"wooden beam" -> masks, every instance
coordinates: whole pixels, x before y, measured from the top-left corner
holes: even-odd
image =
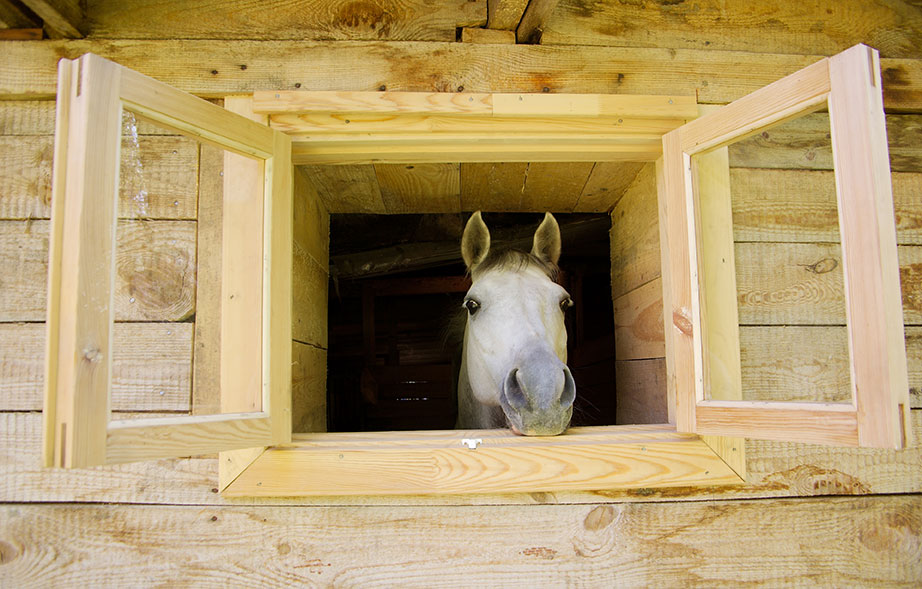
[[[558,0],[530,0],[528,5],[516,30],[516,39],[518,43],[536,44],[540,43],[545,24],[557,5]]]
[[[46,29],[51,37],[76,39],[85,37],[83,30],[84,26],[85,14],[78,0],[22,0],[22,2],[44,21]]]
[[[520,22],[528,4],[528,0],[488,0],[487,5],[487,28],[498,30],[514,31]]]
[[[475,28],[467,27],[462,29],[461,41],[465,43],[494,44],[515,44],[515,33],[510,30],[498,30],[487,28]]]
[[[727,103],[816,61],[819,56],[680,49],[593,47],[558,47],[415,42],[395,43],[380,42],[216,41],[79,40],[12,43],[3,47],[5,57],[0,68],[0,99],[54,97],[56,62],[62,57],[77,56],[92,51],[186,91],[206,97],[220,97],[262,89],[294,89],[299,83],[304,89],[370,91],[381,89],[432,92],[456,91],[463,86],[465,92],[543,92],[546,87],[551,93],[697,94],[700,103]],[[882,59],[887,111],[922,111],[922,59]],[[247,55],[245,70],[241,68],[239,55]]]
[[[43,30],[39,28],[29,28],[27,29],[4,29],[0,30],[0,41],[14,41],[41,40],[43,37]]]
[[[24,11],[19,3],[9,0],[0,0],[0,28],[7,29],[18,29],[33,30],[38,27],[39,33],[39,40],[41,36],[40,22],[31,15]]]

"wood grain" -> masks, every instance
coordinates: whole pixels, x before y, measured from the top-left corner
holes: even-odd
[[[0,527],[5,547],[5,576],[18,587],[67,584],[110,585],[124,581],[126,571],[153,584],[173,584],[193,578],[204,584],[225,584],[231,580],[247,585],[309,585],[332,582],[353,586],[431,587],[452,574],[463,575],[468,583],[517,587],[580,585],[637,587],[653,585],[722,584],[742,585],[757,579],[767,584],[810,583],[818,577],[835,585],[912,585],[922,573],[915,548],[920,538],[919,498],[914,496],[672,504],[495,506],[469,510],[433,507],[330,507],[308,510],[280,507],[79,506],[4,506]],[[189,559],[188,546],[174,541],[177,533],[196,539],[197,550],[205,554],[220,552],[224,557],[204,564]],[[792,542],[790,538],[809,537],[820,529],[829,542]],[[352,549],[356,542],[377,548],[358,557]],[[529,534],[522,535],[521,521],[529,521]],[[703,563],[687,555],[709,555]]]
[[[292,298],[292,337],[296,341],[317,346],[325,349],[327,345],[327,317],[329,282],[329,276],[322,266],[303,250],[296,246],[293,253]]]
[[[190,406],[192,343],[192,325],[188,323],[170,324],[146,323],[142,324],[120,323],[114,326],[112,389],[112,410],[119,411],[189,412]],[[28,324],[0,324],[0,396],[3,400],[2,409],[9,411],[41,411],[44,364],[44,347],[46,334],[44,323]]]
[[[307,3],[295,3],[279,0],[257,5],[202,5],[194,1],[166,2],[159,0],[141,0],[127,4],[111,0],[107,0],[91,5],[87,15],[92,19],[91,35],[103,39],[141,38],[150,39],[258,39],[335,40],[454,41],[456,28],[486,24],[487,1],[452,0],[431,5],[421,0],[382,1],[343,3],[326,0],[313,0]]]
[[[416,213],[443,213],[460,212],[460,164],[375,164],[374,168],[382,198],[387,212],[391,214]]]
[[[518,25],[528,4],[528,0],[490,0],[487,2],[488,12],[487,22],[486,26],[491,29],[497,29],[510,31],[514,31]]]
[[[665,357],[665,349],[663,327],[663,303],[662,280],[655,279],[615,299],[614,303],[616,356],[617,360],[635,360]]]
[[[666,380],[665,358],[654,358],[641,360],[616,361],[616,424],[667,423],[668,419]]]
[[[6,67],[0,68],[0,97],[33,99],[54,96],[56,60],[92,51],[195,95],[215,98],[260,89],[294,89],[297,83],[304,89],[373,91],[381,89],[432,92],[456,91],[463,86],[466,92],[541,92],[548,87],[551,93],[691,94],[697,91],[699,103],[727,103],[816,61],[819,56],[661,48],[613,48],[591,47],[501,46],[456,43],[386,42],[332,43],[295,41],[195,41],[102,40],[8,44]],[[882,61],[887,110],[922,110],[922,59],[886,59]],[[247,68],[242,70],[240,55],[246,56]]]
[[[635,162],[599,162],[594,165],[573,212],[609,212],[619,201],[624,193],[634,180],[645,164]]]
[[[522,196],[522,204],[528,210],[559,212],[569,212],[574,210],[594,164],[585,162],[561,163],[533,162],[528,165]]]
[[[297,432],[327,432],[327,391],[326,386],[327,364],[327,350],[298,342],[293,342],[292,353],[292,431]]]
[[[528,163],[495,163],[464,163],[460,164],[461,186],[461,210],[466,211],[474,211],[478,210],[494,212],[515,211],[522,211],[522,197]]]
[[[845,325],[845,307],[841,271],[841,250],[838,244],[774,243],[737,243],[735,248],[741,324],[814,324]],[[906,325],[919,325],[922,321],[922,249],[918,246],[899,246],[899,254],[903,299],[904,321]]]
[[[706,48],[716,51],[732,50],[759,53],[780,53],[832,55],[860,42],[875,47],[886,57],[918,57],[917,49],[922,43],[922,17],[910,3],[889,3],[871,4],[855,0],[840,2],[833,6],[822,4],[793,5],[782,0],[765,1],[755,8],[744,0],[719,1],[709,0],[692,6],[681,4],[665,7],[628,3],[608,3],[593,5],[591,11],[577,1],[561,1],[552,21],[548,21],[542,44],[597,45],[691,49]]]
[[[610,234],[612,269],[612,297],[616,298],[660,276],[661,271],[658,204],[655,168],[652,164],[646,164],[636,176],[611,213],[612,223]]]
[[[487,28],[482,28],[464,27],[461,32],[461,41],[465,43],[496,44],[515,44],[515,33],[512,31]]]
[[[385,213],[386,209],[374,170],[373,165],[348,165],[340,166],[318,165],[297,166],[315,186],[326,210],[332,213]]]
[[[134,161],[126,161],[123,156],[119,196],[119,213],[121,217],[139,217],[162,219],[195,219],[198,155],[197,146],[193,140],[174,136],[155,137],[142,135],[139,139],[139,144]],[[51,172],[53,136],[0,136],[0,219],[50,218]],[[146,192],[141,210],[134,198],[142,188]],[[138,168],[141,174],[133,173]]]

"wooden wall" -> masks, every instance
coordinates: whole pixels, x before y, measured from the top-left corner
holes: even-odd
[[[380,585],[637,586],[784,584],[911,586],[922,581],[922,424],[918,234],[922,212],[922,181],[915,163],[893,174],[898,203],[915,446],[900,452],[755,441],[747,442],[748,484],[736,489],[685,489],[491,496],[226,500],[218,495],[215,457],[196,457],[68,472],[39,468],[44,304],[55,60],[91,50],[189,91],[212,98],[259,88],[458,90],[663,93],[696,92],[701,103],[725,103],[817,59],[862,41],[881,49],[892,154],[921,150],[922,66],[919,3],[852,1],[810,4],[729,2],[596,4],[562,0],[546,20],[542,45],[476,45],[454,42],[454,29],[486,23],[486,2],[450,2],[434,13],[411,1],[404,12],[385,2],[339,4],[318,0],[297,9],[280,2],[263,11],[141,0],[132,3],[90,2],[84,41],[2,41],[0,71],[0,575],[0,586],[204,584],[241,585]],[[117,389],[124,392],[121,411],[190,412],[192,333],[188,323],[163,323],[188,317],[197,300],[173,269],[142,258],[130,224],[125,224],[123,288],[134,294],[119,304]],[[170,136],[144,136],[158,155],[149,168],[163,170],[150,202],[163,203],[146,223],[144,247],[196,260],[192,209],[172,205],[177,187],[201,192],[209,169],[199,151]],[[753,188],[750,213],[737,220],[738,259],[748,268],[742,242],[760,242],[783,250],[806,247],[806,261],[784,262],[782,254],[754,253],[759,260],[812,265],[829,224],[828,200],[803,203],[804,215],[782,216],[759,210],[759,191],[769,186],[784,194],[786,171],[742,167],[736,173]],[[612,286],[621,301],[643,301],[657,282],[646,167],[627,189],[613,212],[619,240],[612,257],[625,261]],[[619,388],[644,385],[662,374],[655,334],[635,328],[637,358],[618,361]],[[295,372],[310,387],[324,349],[305,318]],[[305,243],[303,262],[323,273],[322,245]],[[641,322],[657,314],[631,302]],[[634,227],[617,221],[631,209]],[[805,349],[826,345],[814,336]]]

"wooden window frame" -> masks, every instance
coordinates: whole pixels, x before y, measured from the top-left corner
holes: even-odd
[[[227,496],[371,495],[541,491],[740,484],[746,479],[743,439],[712,434],[749,435],[750,429],[689,429],[688,405],[700,389],[689,375],[703,356],[701,325],[711,328],[715,317],[702,324],[700,314],[692,316],[691,277],[698,278],[698,217],[695,199],[677,198],[672,187],[678,177],[684,186],[687,179],[680,167],[678,174],[661,155],[687,129],[709,129],[717,118],[700,117],[697,127],[680,127],[699,113],[693,97],[651,97],[647,96],[337,92],[256,92],[252,99],[236,99],[235,110],[265,117],[272,127],[292,136],[290,161],[297,164],[517,161],[657,161],[666,335],[666,347],[670,424],[573,428],[562,437],[523,438],[502,430],[293,434],[289,443],[276,440],[220,454],[220,491]],[[721,186],[727,154],[714,140],[705,148],[714,148],[695,172],[701,181]],[[727,198],[713,202],[719,230],[708,247],[733,248]],[[291,359],[289,324],[286,338],[272,340],[271,360]],[[291,245],[290,210],[284,230],[272,234],[273,252]],[[877,243],[886,241],[886,209],[879,196],[875,201],[879,231]],[[757,121],[753,129],[803,109],[795,101],[788,112],[781,111]],[[722,108],[721,112],[746,112],[753,102],[749,96]],[[700,290],[728,294],[727,284],[705,280]],[[56,369],[54,337],[49,337],[49,376]],[[731,334],[735,325],[735,312],[722,315],[720,320]],[[728,386],[721,403],[733,403],[740,391]],[[886,157],[886,141],[874,145],[875,158]],[[827,59],[803,71],[828,70]],[[674,296],[684,283],[687,301]],[[738,130],[735,126],[722,134],[725,141]],[[45,416],[53,422],[57,402]],[[52,261],[59,240],[52,235]],[[285,282],[290,293],[290,257]],[[731,356],[727,375],[736,372]],[[284,319],[290,322],[290,297]],[[789,82],[795,91],[803,82]],[[821,441],[839,442],[833,435]]]
[[[904,448],[910,436],[908,382],[897,247],[878,51],[860,44],[833,57],[826,58],[665,135],[662,174],[663,272],[665,317],[667,345],[667,380],[676,397],[678,431],[855,446]],[[701,173],[699,159],[712,160],[729,143],[828,105],[841,236],[851,377],[852,403],[761,402],[740,400],[738,334],[735,330],[736,290],[733,282],[732,247],[727,254],[729,280],[718,283],[708,279],[702,258],[715,259],[713,248],[704,243],[709,234],[701,228],[704,223],[732,236],[728,187],[702,190],[697,180],[709,173]]]
[[[222,450],[290,441],[291,187],[290,139],[285,135],[90,53],[78,59],[59,61],[51,233],[50,238],[43,458],[45,466],[77,467],[217,452]],[[256,368],[225,363],[228,374],[222,374],[222,414],[112,421],[110,412],[115,278],[115,245],[118,216],[118,172],[123,110],[234,153],[255,176],[255,190],[237,197],[248,206],[226,209],[224,223],[252,223],[253,207],[262,220],[262,253],[248,260],[247,280],[255,274],[262,277],[258,291],[246,293],[263,309],[260,317],[230,341],[248,337],[259,344],[247,350],[257,356]],[[240,316],[230,296],[222,298],[222,315]],[[232,284],[225,275],[222,288],[247,290],[247,284]],[[256,387],[232,386],[236,380],[257,383]]]

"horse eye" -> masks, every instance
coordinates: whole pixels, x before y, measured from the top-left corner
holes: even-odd
[[[568,297],[560,301],[560,306],[563,311],[565,311],[573,307],[574,303],[571,298]]]
[[[466,299],[462,305],[469,311],[469,315],[473,316],[480,307],[480,303],[473,299]]]

